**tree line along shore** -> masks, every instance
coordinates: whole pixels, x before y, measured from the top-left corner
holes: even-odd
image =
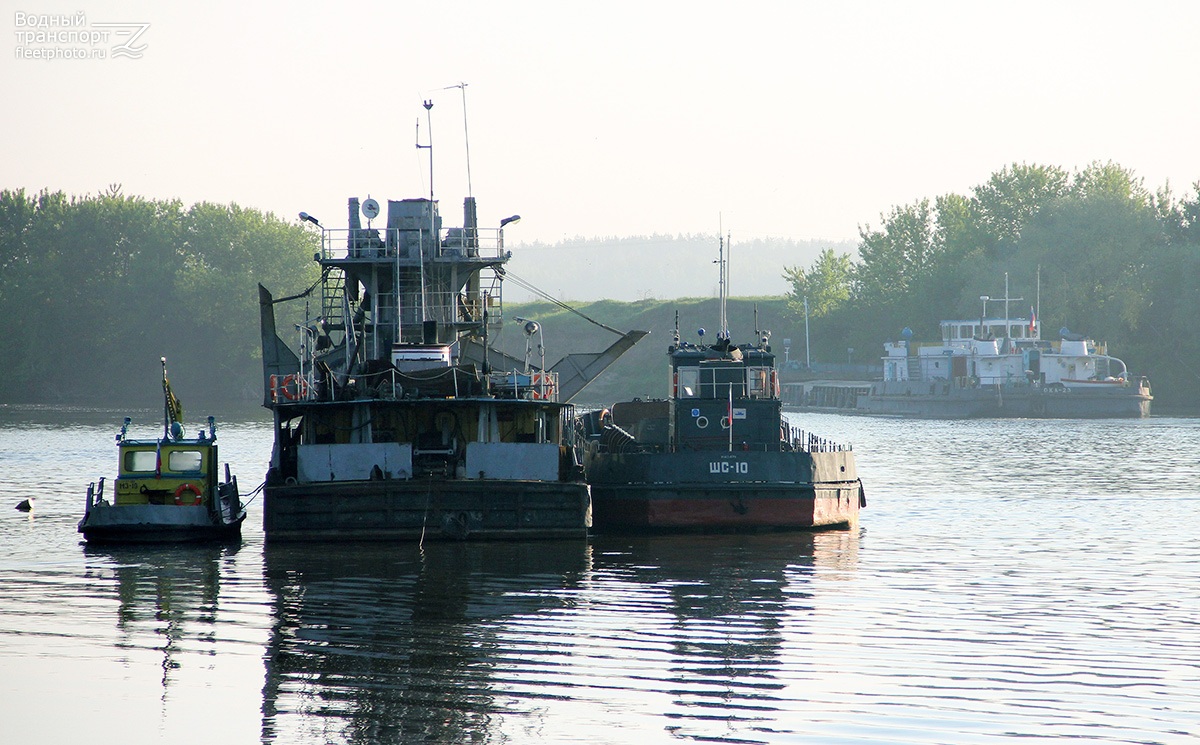
[[[948,194],[890,208],[876,223],[863,223],[854,253],[833,243],[810,262],[754,269],[780,273],[792,290],[784,296],[730,299],[728,318],[734,341],[753,341],[756,332],[767,331],[782,362],[877,364],[884,342],[910,327],[916,341],[934,341],[942,319],[979,317],[981,296],[1003,297],[1007,275],[1012,315],[1025,317],[1036,304],[1045,339],[1063,326],[1101,342],[1154,385],[1156,413],[1195,410],[1200,379],[1200,183],[1178,197],[1165,186],[1151,192],[1133,172],[1111,163],[1098,163],[1072,172],[1053,166],[1014,164],[997,171],[966,195]],[[201,405],[251,405],[262,400],[257,288],[260,281],[278,297],[302,291],[318,279],[318,236],[300,223],[233,204],[193,204],[124,195],[115,184],[99,195],[69,196],[60,191],[0,190],[0,317],[6,321],[6,375],[0,377],[0,403],[92,406],[153,405],[159,356],[167,356],[176,388]],[[535,318],[542,324],[548,364],[571,352],[592,351],[610,344],[609,333],[583,316],[617,329],[649,329],[649,335],[583,392],[583,401],[601,403],[631,396],[662,397],[667,389],[665,354],[678,314],[681,337],[694,341],[699,327],[714,333],[719,314],[716,297],[558,303],[543,301],[506,305],[503,315]],[[514,356],[523,356],[525,340],[516,322],[505,324],[497,343]]]

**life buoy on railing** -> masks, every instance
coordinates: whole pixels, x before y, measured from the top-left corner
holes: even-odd
[[[299,374],[290,374],[282,377],[275,375],[270,376],[270,381],[272,400],[277,402],[282,399],[288,401],[296,401],[308,398],[308,384],[306,378]]]
[[[539,400],[550,399],[554,396],[554,382],[550,373],[542,372],[534,372],[531,378],[532,397]]]
[[[178,487],[174,494],[175,504],[178,506],[199,506],[202,502],[202,492],[198,487],[190,483],[184,483]],[[189,502],[185,501],[183,494],[190,493],[194,494],[194,499]]]

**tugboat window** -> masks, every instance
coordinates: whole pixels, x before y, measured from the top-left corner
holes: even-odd
[[[125,455],[125,470],[131,472],[154,472],[157,461],[157,456],[155,451],[151,450],[139,450],[135,451],[128,451]]]
[[[725,397],[730,394],[735,398],[745,397],[746,380],[743,367],[731,367],[701,368],[700,397],[709,399]]]
[[[170,452],[167,465],[167,469],[174,472],[195,471],[200,471],[202,460],[202,454],[198,451],[189,450],[187,451],[174,451]]]
[[[747,368],[748,380],[749,378],[750,397],[755,398],[767,397],[769,388],[769,368],[763,367]]]
[[[699,381],[699,369],[694,367],[688,368],[681,367],[677,370],[678,378],[678,389],[677,396],[681,398],[691,398],[696,396],[695,391],[698,387]]]

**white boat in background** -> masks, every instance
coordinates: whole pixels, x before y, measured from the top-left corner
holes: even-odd
[[[986,318],[975,320],[949,320],[940,322],[942,340],[937,343],[913,343],[911,330],[905,329],[899,340],[885,343],[882,380],[872,383],[869,393],[857,397],[853,407],[861,413],[941,418],[996,417],[1092,418],[1096,417],[1149,417],[1152,395],[1148,379],[1131,375],[1122,359],[1108,355],[1106,346],[1062,327],[1058,340],[1042,340],[1035,313],[1026,318]]]
[[[904,328],[898,340],[885,342],[881,381],[820,381],[790,385],[785,401],[802,409],[849,411],[863,414],[931,418],[1021,417],[1038,418],[1136,418],[1149,416],[1153,398],[1147,377],[1131,375],[1124,361],[1108,354],[1106,345],[1061,327],[1057,340],[1043,340],[1036,310],[1031,305],[1028,317],[1013,317],[1009,312],[1010,303],[1024,299],[1009,297],[1006,274],[1004,298],[981,296],[982,312],[978,319],[940,321],[940,342],[915,343],[911,328]],[[988,302],[1004,302],[1004,317],[988,317]]]

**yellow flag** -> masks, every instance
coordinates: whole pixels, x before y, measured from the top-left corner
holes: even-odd
[[[172,391],[169,381],[164,378],[164,388],[166,399],[167,407],[172,421],[182,423],[183,413],[181,404],[179,400]]]
[[[161,359],[163,374],[163,387],[167,411],[171,421],[182,424],[183,412],[181,403],[173,392],[168,379],[166,369],[166,362],[165,357]]]

